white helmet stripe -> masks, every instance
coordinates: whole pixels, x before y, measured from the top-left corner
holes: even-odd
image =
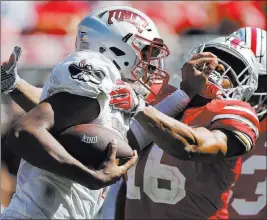
[[[257,32],[256,47],[256,51],[255,55],[257,59],[259,59],[262,53],[261,52],[263,44],[260,42],[262,42],[261,37],[262,39],[262,33],[261,29],[257,28]],[[258,61],[259,63],[259,60]]]
[[[252,37],[251,32],[251,28],[246,28],[245,31],[245,41],[247,45],[251,48],[251,35]]]

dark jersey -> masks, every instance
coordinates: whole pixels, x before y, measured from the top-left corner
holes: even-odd
[[[229,215],[230,219],[266,219],[267,214],[266,197],[266,189],[267,181],[266,168],[267,164],[266,157],[267,144],[266,140],[267,118],[265,118],[261,123],[260,135],[256,142],[256,146],[255,150],[246,155],[242,158],[243,162],[240,178],[230,192],[229,209]]]
[[[200,162],[186,161],[179,160],[165,153],[156,144],[152,144],[140,154],[137,164],[128,171],[127,188],[126,213],[126,219],[143,219],[147,218],[152,219],[208,219],[225,206],[227,198],[225,194],[234,182],[241,169],[239,157],[225,159],[212,164]],[[254,145],[258,133],[258,124],[257,117],[254,111],[248,104],[237,101],[221,101],[215,100],[204,106],[187,109],[184,113],[181,121],[191,126],[202,126],[211,129],[227,129],[236,134],[244,144],[245,151],[249,151]],[[218,215],[223,215],[221,211]],[[227,217],[227,212],[224,216]]]

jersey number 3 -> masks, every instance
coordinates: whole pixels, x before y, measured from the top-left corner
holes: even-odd
[[[234,198],[232,204],[231,204],[238,214],[243,215],[256,215],[266,207],[266,190],[267,178],[265,178],[265,181],[257,183],[257,187],[255,191],[255,194],[259,196],[258,197],[257,201],[247,201],[246,199]],[[245,161],[242,166],[242,170],[241,174],[244,175],[252,175],[254,174],[256,170],[265,170],[266,168],[266,156],[260,155],[253,155]],[[265,147],[267,147],[267,142],[264,143]],[[248,189],[251,190],[253,189]]]
[[[151,150],[148,156],[144,171],[143,178],[143,184],[144,192],[153,202],[157,203],[161,203],[170,204],[174,205],[180,201],[186,196],[185,185],[185,179],[184,175],[180,172],[178,168],[160,163],[162,157],[164,152],[156,145],[154,145]],[[141,199],[140,188],[141,187],[135,186],[136,163],[132,168],[128,170],[127,197],[129,199]],[[160,188],[158,185],[159,180],[169,181],[170,185],[169,189]]]

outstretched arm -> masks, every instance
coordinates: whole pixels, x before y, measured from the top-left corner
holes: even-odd
[[[230,132],[223,129],[213,130],[209,130],[203,127],[199,127],[193,128],[168,116],[149,106],[138,113],[136,119],[147,131],[154,142],[167,153],[179,159],[186,160],[193,160],[210,161],[219,159],[223,157],[231,157],[239,155],[240,153],[244,151],[244,147],[240,141]],[[228,147],[230,146],[236,146],[234,147]]]
[[[41,96],[42,90],[41,88],[38,88],[30,84],[24,80],[19,77],[17,73],[17,69],[18,61],[20,57],[22,52],[21,48],[16,46],[10,56],[9,60],[1,64],[1,92],[6,94],[9,93],[12,99],[21,107],[27,112],[36,106],[39,102]]]

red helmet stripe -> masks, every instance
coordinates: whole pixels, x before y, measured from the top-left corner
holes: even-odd
[[[255,28],[251,28],[251,49],[256,56],[257,41],[257,29]]]

